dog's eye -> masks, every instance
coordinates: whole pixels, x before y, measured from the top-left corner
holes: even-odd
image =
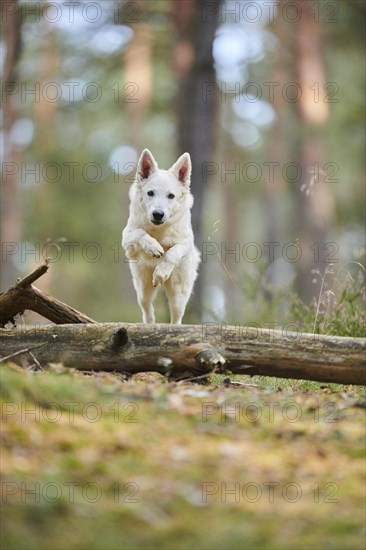
[[[171,193],[169,194],[168,195],[169,200],[170,199],[174,199],[175,197],[175,195]]]
[[[147,192],[147,194],[149,197],[153,197],[154,195],[154,191],[151,191],[151,190]]]

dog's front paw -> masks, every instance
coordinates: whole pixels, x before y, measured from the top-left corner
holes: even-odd
[[[163,248],[158,241],[149,235],[145,235],[141,241],[141,245],[145,253],[152,257],[159,258],[164,255],[164,250]]]
[[[167,281],[171,274],[174,268],[174,265],[168,262],[166,262],[162,261],[155,269],[153,275],[153,286],[155,287],[159,286],[163,284]]]

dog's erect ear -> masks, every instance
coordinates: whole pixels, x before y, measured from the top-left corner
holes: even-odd
[[[148,149],[144,149],[139,159],[137,166],[137,177],[140,181],[147,178],[154,172],[158,169],[158,165],[155,160],[152,154]]]
[[[184,153],[172,166],[170,169],[181,183],[189,188],[190,182],[192,165],[191,164],[191,159],[189,153]]]

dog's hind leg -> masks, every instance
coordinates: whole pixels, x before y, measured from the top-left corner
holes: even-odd
[[[186,307],[192,291],[193,283],[189,284],[185,281],[182,281],[180,277],[173,272],[173,274],[165,284],[165,288],[168,300],[170,313],[170,324],[181,324]]]
[[[133,275],[133,282],[137,295],[138,302],[141,310],[142,311],[143,323],[151,324],[155,322],[155,318],[153,305],[153,301],[157,290],[153,287],[152,280],[152,276],[153,270],[142,269],[139,273],[138,264],[131,264],[131,271]]]
[[[181,324],[186,307],[192,292],[195,281],[197,277],[197,271],[200,259],[200,255],[198,249],[194,248],[185,256],[177,267],[173,270],[171,275],[164,285],[168,300],[170,312],[170,324]]]
[[[155,317],[153,304],[153,300],[155,296],[155,289],[151,283],[149,284],[145,284],[141,285],[139,290],[137,292],[138,302],[142,312],[143,322],[149,324],[155,323]]]

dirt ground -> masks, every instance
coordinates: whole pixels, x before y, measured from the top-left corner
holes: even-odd
[[[114,374],[87,375],[55,365],[43,372],[28,372],[11,364],[1,368],[2,406],[2,453],[1,466],[2,488],[1,548],[12,550],[35,549],[244,549],[365,549],[365,395],[363,388],[259,377],[214,377],[207,383],[180,382],[172,383],[153,373],[136,375],[128,380]]]

